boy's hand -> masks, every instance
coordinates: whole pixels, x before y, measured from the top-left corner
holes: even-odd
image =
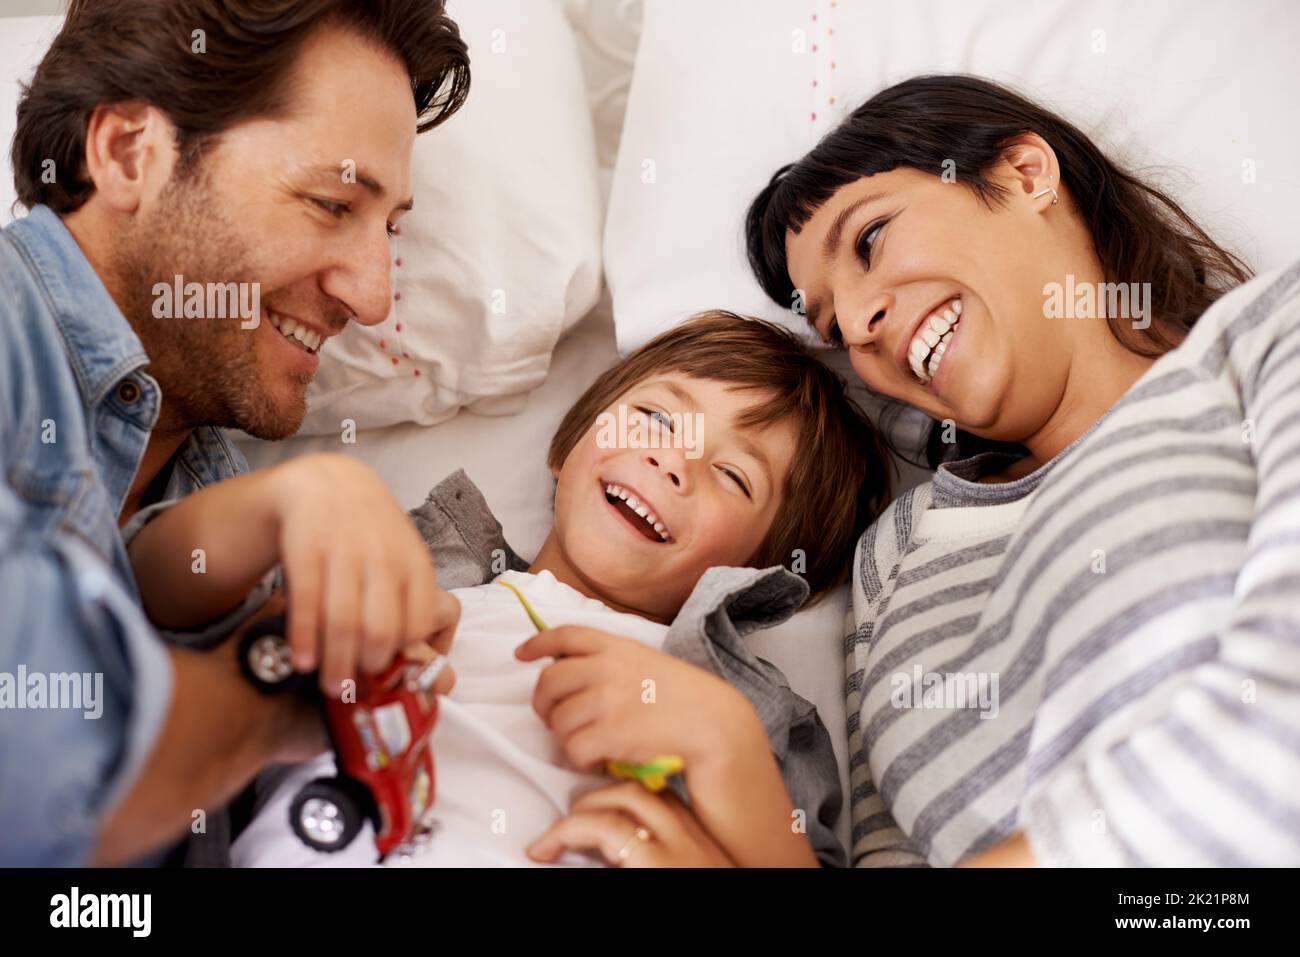
[[[534,709],[557,738],[570,761],[579,769],[590,769],[608,760],[642,763],[660,754],[678,754],[684,759],[688,775],[710,763],[717,764],[739,740],[747,741],[757,724],[758,742],[765,751],[767,739],[747,699],[724,681],[698,667],[631,639],[580,626],[563,626],[540,632],[516,649],[516,657],[526,662],[550,656],[558,659],[540,674],[533,698]]]
[[[383,670],[400,648],[426,641],[442,654],[448,652],[461,609],[456,599],[438,587],[434,564],[417,530],[374,471],[357,460],[337,453],[300,456],[278,467],[272,486],[281,564],[287,580],[289,637],[295,668],[305,672],[319,667],[321,690],[337,694],[344,679],[355,676],[358,670],[372,674]]]
[[[610,865],[628,867],[734,867],[734,863],[705,830],[692,811],[670,792],[655,796],[636,783],[622,783],[590,791],[573,802],[570,815],[553,825],[527,849],[528,856],[537,862],[552,863],[566,850],[597,851]]]

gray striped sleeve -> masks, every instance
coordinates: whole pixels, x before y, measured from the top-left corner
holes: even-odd
[[[1205,374],[1240,383],[1243,440],[1253,459],[1255,479],[1253,515],[1236,579],[1218,592],[1229,609],[1215,631],[1187,648],[1197,654],[1176,689],[1141,722],[1082,758],[1070,759],[1068,741],[1031,757],[1031,763],[1055,765],[1031,784],[1021,805],[1020,822],[1040,863],[1059,865],[1293,865],[1300,857],[1300,302],[1299,265],[1224,299],[1213,309],[1233,311],[1224,332],[1200,358]],[[1158,600],[1156,582],[1147,587],[1146,601]]]

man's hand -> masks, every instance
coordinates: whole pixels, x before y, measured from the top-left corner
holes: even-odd
[[[550,656],[558,659],[542,671],[533,696],[533,708],[557,738],[570,762],[580,769],[590,769],[608,760],[642,763],[661,753],[681,755],[688,772],[719,756],[729,746],[733,730],[757,719],[744,697],[724,681],[702,669],[636,641],[582,626],[564,626],[540,632],[516,649],[516,657],[527,662]]]
[[[206,652],[169,647],[173,672],[172,698],[166,722],[143,768],[121,801],[102,820],[93,865],[123,865],[179,837],[198,811],[221,808],[267,763],[306,761],[330,748],[319,707],[292,695],[267,695],[256,690],[240,671],[235,655],[244,629],[260,616],[283,610],[283,599],[276,595],[223,645]]]
[[[448,652],[461,611],[455,598],[438,587],[433,561],[417,530],[373,469],[354,459],[337,453],[301,456],[278,467],[272,489],[280,557],[289,592],[288,627],[295,668],[305,672],[319,667],[322,691],[336,694],[344,680],[362,671],[373,674],[387,666],[400,647],[429,642],[440,653]]]
[[[734,867],[734,863],[708,833],[691,810],[669,791],[655,796],[636,783],[623,783],[590,791],[573,802],[570,815],[553,825],[527,849],[528,856],[539,863],[554,863],[565,850],[597,851],[610,865],[628,867]]]

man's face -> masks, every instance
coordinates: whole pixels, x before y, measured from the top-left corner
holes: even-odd
[[[787,420],[761,428],[739,424],[748,409],[771,398],[722,383],[668,372],[639,383],[617,399],[575,445],[557,475],[554,535],[567,565],[608,603],[662,620],[671,620],[708,567],[746,565],[766,537],[785,494],[785,480],[795,453],[795,429]],[[607,425],[627,421],[628,436]],[[689,443],[681,441],[689,424],[695,424]]]
[[[263,439],[283,438],[297,431],[305,411],[305,390],[317,370],[319,349],[351,319],[373,325],[385,319],[391,303],[389,232],[410,203],[410,163],[417,119],[408,76],[398,60],[349,32],[324,28],[307,40],[289,77],[288,109],[281,115],[242,122],[224,132],[191,172],[180,171],[117,243],[114,265],[126,312],[144,343],[168,404],[183,424],[237,427]],[[155,283],[173,284],[178,274],[188,283],[259,283],[260,307],[256,322],[234,318],[154,318]]]

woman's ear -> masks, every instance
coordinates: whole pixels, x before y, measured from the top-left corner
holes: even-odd
[[[1035,210],[1040,211],[1058,200],[1061,186],[1057,158],[1051,147],[1038,134],[1026,133],[1008,142],[1004,150],[1003,163],[999,171],[1017,193],[1032,201]]]

